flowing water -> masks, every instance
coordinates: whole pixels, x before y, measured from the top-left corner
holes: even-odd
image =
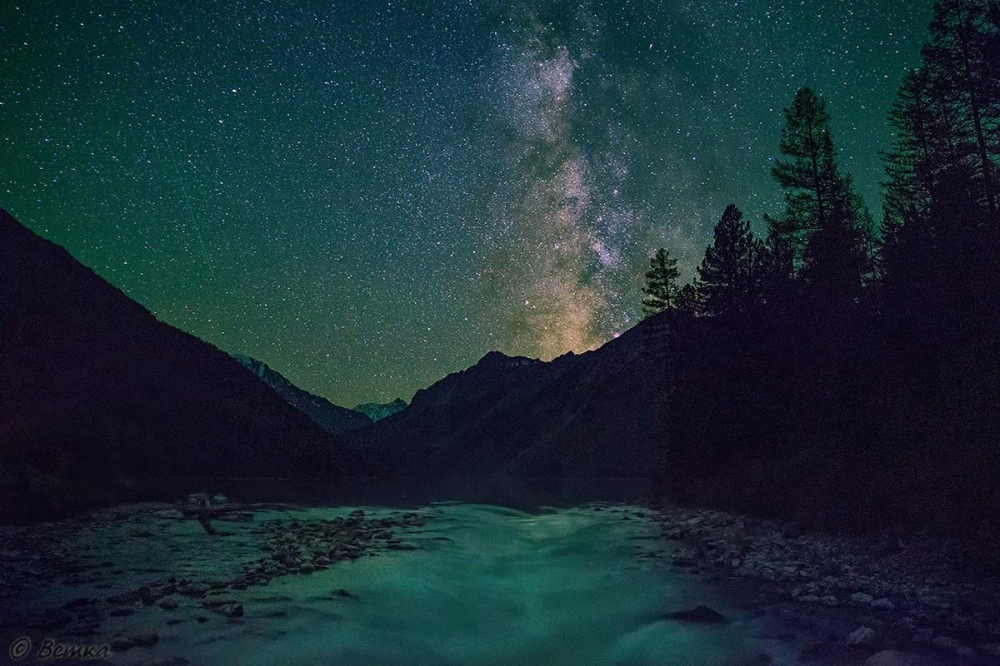
[[[652,511],[621,504],[523,511],[486,504],[448,503],[420,507],[425,525],[399,535],[416,549],[386,551],[310,574],[277,577],[268,586],[226,591],[226,597],[244,603],[245,617],[232,620],[199,609],[194,602],[171,611],[140,604],[131,616],[103,618],[99,635],[76,642],[100,642],[114,636],[154,630],[160,637],[155,645],[112,655],[114,664],[143,664],[177,655],[195,665],[452,666],[618,665],[730,666],[792,662],[791,655],[800,647],[777,622],[719,584],[673,571],[667,563],[673,546],[661,539]],[[226,525],[219,537],[207,537],[195,521],[154,519],[152,509],[119,521],[98,519],[59,539],[93,561],[102,560],[107,573],[38,590],[23,590],[6,601],[34,608],[89,596],[100,598],[164,574],[225,576],[234,564],[253,557],[253,527],[270,518],[328,519],[358,508],[259,508],[250,523]],[[669,612],[707,604],[732,620],[728,625],[691,624],[664,618]],[[390,512],[386,508],[363,507],[370,517]],[[156,532],[137,538],[144,526]],[[13,630],[0,634],[8,642]]]

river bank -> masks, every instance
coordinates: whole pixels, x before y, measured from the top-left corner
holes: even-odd
[[[252,595],[284,578],[321,572],[336,565],[415,548],[399,539],[425,523],[416,511],[381,511],[369,516],[361,508],[323,516],[292,505],[270,504],[234,505],[224,501],[201,513],[191,504],[131,504],[91,512],[64,520],[21,526],[0,526],[0,636],[13,659],[15,647],[25,653],[15,660],[30,663],[66,659],[58,656],[57,648],[88,650],[84,663],[133,663],[154,666],[180,666],[189,662],[183,657],[170,654],[147,660],[143,654],[187,624],[207,625],[238,624],[247,616],[247,598],[268,599]],[[355,596],[341,588],[324,591],[330,601],[350,601]]]
[[[799,657],[804,663],[861,664],[880,651],[892,650],[898,653],[876,664],[911,663],[1000,663],[1000,577],[971,562],[966,542],[941,538],[922,533],[895,533],[863,537],[802,532],[789,523],[756,519],[713,510],[666,507],[657,511],[664,537],[680,545],[670,560],[678,570],[729,580],[743,581],[753,586],[760,599],[760,607],[829,636]],[[856,627],[847,635],[826,629],[846,619]]]

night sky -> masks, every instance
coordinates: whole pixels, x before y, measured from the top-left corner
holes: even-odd
[[[494,350],[545,358],[593,347],[636,323],[642,271],[651,250],[664,245],[680,257],[684,279],[690,276],[726,203],[737,203],[761,231],[763,215],[783,207],[769,172],[783,125],[781,111],[801,85],[810,85],[828,98],[843,163],[877,215],[881,169],[876,152],[887,144],[886,114],[905,69],[918,64],[932,0],[726,0],[510,4],[489,2],[236,2],[219,11],[212,2],[4,1],[0,12],[0,206],[60,245],[166,321],[221,347],[261,358],[301,386],[344,405],[403,397]]]

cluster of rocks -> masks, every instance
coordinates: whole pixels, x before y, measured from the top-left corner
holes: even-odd
[[[63,539],[66,529],[60,529],[49,532],[15,526],[0,526],[0,581],[0,593],[7,594],[50,586],[54,580],[61,578],[77,583],[90,583],[95,579],[92,568]],[[98,567],[111,567],[110,563],[101,562]]]
[[[336,562],[357,559],[365,555],[374,556],[381,550],[409,550],[415,547],[400,541],[392,530],[396,528],[412,528],[424,526],[424,521],[417,512],[378,518],[366,518],[364,511],[356,509],[346,517],[310,521],[277,519],[262,523],[261,531],[265,539],[260,549],[266,553],[254,563],[245,567],[244,572],[232,585],[238,590],[250,585],[266,584],[271,577],[292,574],[305,574],[324,569]]]
[[[772,601],[820,611],[826,609],[862,619],[863,623],[841,639],[840,644],[878,654],[895,651],[903,661],[893,661],[884,653],[872,664],[916,663],[939,656],[965,663],[1000,659],[1000,580],[995,573],[967,568],[961,543],[919,534],[860,538],[804,533],[788,524],[739,516],[716,511],[669,507],[659,514],[664,536],[679,543],[672,564],[684,571],[747,579],[764,583],[759,588]]]

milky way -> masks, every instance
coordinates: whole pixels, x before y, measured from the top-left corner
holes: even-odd
[[[759,230],[763,215],[780,207],[780,194],[769,177],[785,106],[799,86],[809,84],[828,97],[844,165],[873,209],[878,210],[879,149],[887,144],[886,112],[905,69],[918,63],[931,4],[878,0],[723,0],[663,2],[329,2],[243,0],[219,10],[211,3],[93,1],[2,3],[0,24],[0,205],[71,252],[164,320],[232,352],[248,353],[267,362],[303,387],[345,404],[403,396],[473,362],[490,349],[545,358],[592,348],[636,322],[643,265],[656,246],[670,247],[689,278],[726,203],[737,203]]]

